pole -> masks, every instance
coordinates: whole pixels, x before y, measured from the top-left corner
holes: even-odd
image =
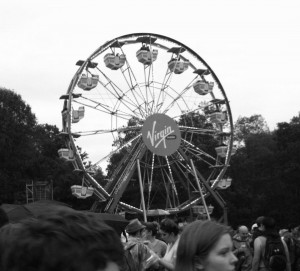
[[[210,217],[210,213],[209,215],[208,209],[206,204],[205,199],[203,195],[202,191],[198,178],[194,165],[193,161],[191,158],[190,160],[196,181],[200,194],[205,210],[209,221],[210,219],[211,221]]]
[[[139,159],[137,159],[137,165],[138,171],[139,183],[141,196],[142,206],[143,210],[144,222],[147,222],[146,210],[145,205],[144,197],[143,188],[141,175],[140,164]]]

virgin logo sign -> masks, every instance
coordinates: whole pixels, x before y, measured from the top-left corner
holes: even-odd
[[[171,118],[166,115],[162,114],[154,114],[147,118],[143,125],[142,132],[143,141],[148,148],[150,150],[154,153],[161,156],[165,156],[173,154],[179,147],[181,138],[179,129],[175,121]]]
[[[158,131],[155,130],[156,124],[158,122],[154,121],[152,127],[152,132],[148,131],[147,135],[147,139],[150,139],[151,145],[156,148],[162,143],[163,143],[163,147],[166,149],[167,148],[166,143],[166,138],[171,135],[174,131],[171,126],[165,127],[165,129]]]

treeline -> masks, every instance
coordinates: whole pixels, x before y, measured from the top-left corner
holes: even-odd
[[[41,181],[46,181],[53,182],[53,198],[58,201],[62,201],[78,208],[89,208],[92,203],[92,199],[83,201],[77,199],[71,195],[70,187],[75,184],[81,184],[81,179],[78,175],[74,173],[72,165],[59,159],[57,150],[65,146],[64,139],[59,135],[60,131],[55,125],[45,124],[38,124],[36,117],[31,111],[31,107],[22,100],[21,96],[8,89],[0,88],[0,200],[5,203],[26,203],[26,183]]]
[[[229,174],[233,179],[232,187],[222,194],[229,206],[229,220],[236,225],[249,223],[249,219],[254,220],[259,216],[264,215],[269,215],[275,218],[280,226],[286,226],[290,223],[295,222],[300,223],[300,115],[293,117],[289,123],[285,122],[277,124],[277,128],[271,132],[267,129],[266,124],[260,115],[256,115],[249,118],[240,118],[236,124],[236,140],[240,144],[236,155],[232,157],[231,165],[229,169]]]
[[[269,131],[267,124],[261,115],[254,115],[250,117],[240,117],[235,124],[235,143],[238,148],[237,153],[232,158],[228,174],[233,180],[231,187],[219,192],[228,205],[228,213],[230,225],[247,224],[253,222],[256,217],[267,214],[274,217],[281,226],[294,222],[300,223],[300,113],[289,122],[279,123],[274,131]],[[71,185],[82,183],[80,177],[73,171],[72,164],[59,160],[57,150],[65,146],[64,141],[59,135],[59,130],[56,126],[48,124],[39,124],[29,105],[22,100],[21,96],[10,90],[0,87],[0,199],[6,203],[26,203],[26,197],[25,190],[26,182],[37,181],[53,181],[53,199],[67,203],[78,209],[85,209],[91,207],[94,199],[79,200],[72,196],[70,190]],[[104,180],[104,174],[100,170],[96,177],[100,182]],[[88,154],[83,152],[82,156],[88,163]],[[217,216],[219,211],[217,205],[213,214]]]

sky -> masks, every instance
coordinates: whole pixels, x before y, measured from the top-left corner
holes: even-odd
[[[221,82],[229,100],[234,122],[240,116],[250,116],[254,114],[262,114],[272,131],[278,122],[287,122],[300,111],[300,77],[299,73],[300,53],[300,19],[299,14],[300,2],[296,0],[277,1],[259,0],[244,1],[240,0],[194,0],[163,0],[159,1],[129,0],[103,1],[97,0],[11,0],[7,1],[1,0],[0,5],[0,86],[10,89],[21,95],[24,101],[30,105],[40,124],[46,123],[58,126],[61,130],[61,112],[63,104],[59,97],[67,92],[68,85],[78,68],[75,64],[78,59],[86,59],[100,46],[107,41],[126,34],[142,32],[161,34],[179,41],[192,49],[205,60],[215,73]]]

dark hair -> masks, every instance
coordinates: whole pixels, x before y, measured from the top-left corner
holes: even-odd
[[[152,232],[152,236],[156,236],[159,230],[159,224],[156,222],[145,222],[144,224],[147,230]]]
[[[166,218],[162,220],[160,224],[160,229],[167,233],[172,233],[176,236],[177,234],[178,236],[179,230],[178,224],[173,221],[172,219]]]
[[[261,216],[256,219],[256,223],[258,226],[258,227],[262,225],[262,222],[264,218],[264,216]]]
[[[184,230],[180,238],[178,247],[177,252],[177,256],[175,268],[175,271],[179,271],[183,270],[188,271],[192,271],[196,270],[195,265],[199,259],[204,261],[208,255],[220,239],[224,234],[229,234],[230,229],[224,225],[218,223],[213,221],[205,221],[197,220],[187,225]]]
[[[105,268],[109,262],[113,262],[121,266],[123,255],[123,248],[119,237],[115,231],[104,223],[98,221],[96,217],[87,215],[80,212],[73,212],[61,211],[56,214],[43,215],[44,218],[23,220],[18,226],[13,229],[9,225],[4,227],[0,230],[0,247],[5,246],[5,249],[1,249],[1,265],[0,270],[3,271],[13,270],[18,271],[36,270],[43,271],[61,270],[68,271],[93,271]],[[5,237],[8,232],[11,232],[9,239]]]
[[[275,220],[273,218],[269,217],[264,217],[262,220],[261,224],[266,227],[264,228],[267,230],[274,230],[276,225]]]

